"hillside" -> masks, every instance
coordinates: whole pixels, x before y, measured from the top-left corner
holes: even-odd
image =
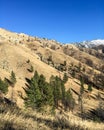
[[[76,107],[75,108],[74,114],[78,116],[79,108],[78,100],[80,93],[80,78],[81,76],[84,80],[84,89],[83,102],[84,112],[88,114],[89,117],[86,116],[86,118],[90,118],[94,116],[90,114],[92,114],[94,109],[95,112],[99,106],[99,105],[104,99],[104,53],[99,50],[103,48],[101,48],[97,50],[97,46],[95,50],[95,48],[89,48],[79,47],[78,45],[72,44],[62,44],[54,40],[49,40],[44,38],[32,37],[27,35],[23,33],[18,34],[18,33],[11,32],[4,29],[0,29],[0,78],[2,79],[7,78],[9,81],[12,70],[15,73],[17,82],[13,88],[9,84],[9,89],[6,95],[3,96],[10,100],[13,96],[13,102],[15,102],[19,108],[24,108],[24,100],[23,100],[20,95],[25,98],[26,94],[23,88],[26,88],[26,78],[30,79],[34,74],[34,71],[36,71],[40,74],[43,74],[45,77],[47,82],[49,82],[50,78],[52,75],[56,76],[56,75],[60,77],[62,79],[65,73],[66,73],[68,77],[68,81],[65,84],[65,89],[67,90],[70,88],[71,91],[75,100]],[[87,89],[90,83],[90,86],[91,85],[93,90],[89,93]],[[98,95],[100,95],[101,99],[101,100],[98,99]],[[33,69],[33,71],[31,71],[31,66]],[[103,130],[102,128],[98,128],[98,130],[102,129]]]

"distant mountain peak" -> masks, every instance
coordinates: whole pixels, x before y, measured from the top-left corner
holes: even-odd
[[[78,46],[81,46],[86,48],[90,48],[101,45],[104,45],[104,39],[96,39],[98,40],[85,41],[75,44]]]
[[[104,46],[104,39],[99,39],[95,40],[92,40],[91,43],[97,45],[102,45],[103,44]]]

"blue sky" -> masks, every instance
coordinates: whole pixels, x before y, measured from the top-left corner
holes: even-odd
[[[60,42],[64,43],[73,42],[77,42],[87,40],[100,39],[104,39],[104,0],[0,0],[0,27],[11,31],[18,32],[23,32],[30,35],[34,36],[43,37],[50,39],[54,39]]]

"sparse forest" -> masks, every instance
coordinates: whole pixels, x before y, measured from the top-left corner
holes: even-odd
[[[104,128],[104,65],[104,61],[103,46],[99,46],[90,48],[86,48],[79,43],[77,44],[62,44],[54,40],[50,40],[46,38],[33,37],[23,34],[19,34],[0,29],[0,92],[0,130],[103,130]]]

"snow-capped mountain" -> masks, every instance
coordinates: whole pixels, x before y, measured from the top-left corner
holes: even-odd
[[[104,45],[104,39],[99,39],[95,40],[89,41],[84,41],[80,43],[75,44],[80,47],[90,48],[95,47],[100,45]]]

